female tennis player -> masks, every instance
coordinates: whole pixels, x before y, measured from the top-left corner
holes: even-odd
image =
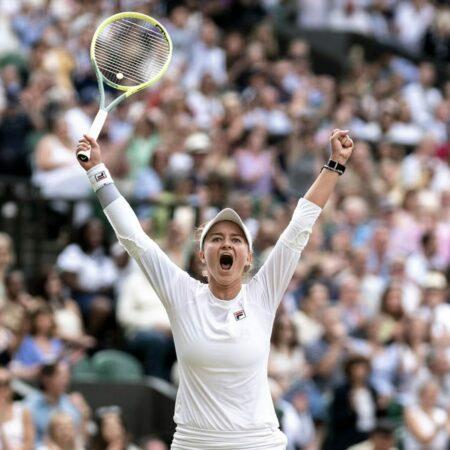
[[[299,201],[290,223],[284,231],[262,267],[247,284],[243,284],[244,275],[252,261],[252,240],[248,230],[236,212],[227,208],[205,225],[201,234],[199,255],[207,270],[209,284],[202,284],[175,265],[142,229],[131,207],[118,191],[106,167],[102,164],[100,148],[94,139],[86,135],[79,141],[77,152],[91,150],[91,160],[80,163],[87,173],[107,217],[113,227],[120,242],[135,259],[158,294],[169,315],[178,357],[180,382],[176,402],[174,419],[177,425],[171,450],[226,449],[258,449],[285,450],[287,441],[285,435],[280,431],[269,389],[267,370],[271,331],[276,311],[310,235],[312,227],[335,186],[338,176],[344,172],[346,163],[353,150],[353,143],[346,130],[334,130],[330,139],[332,152],[330,159],[304,197]]]

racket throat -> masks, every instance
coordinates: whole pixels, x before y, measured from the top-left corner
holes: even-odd
[[[92,138],[97,139],[100,133],[108,115],[107,111],[103,109],[99,109],[95,118],[87,134],[92,137]]]

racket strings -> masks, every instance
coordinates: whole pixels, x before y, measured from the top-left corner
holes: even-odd
[[[147,22],[137,19],[119,19],[105,27],[99,35],[95,43],[95,59],[98,67],[104,77],[114,83],[123,86],[131,86],[145,83],[158,75],[165,65],[170,56],[170,46],[162,31]]]
[[[165,50],[156,52],[153,45],[152,52],[144,55],[140,48],[143,44],[141,41],[128,37],[121,40],[121,44],[119,47],[116,42],[108,43],[99,54],[98,60],[100,70],[102,67],[110,73],[113,82],[117,82],[117,74],[121,74],[125,82],[127,77],[132,81],[139,84],[147,81],[160,71],[166,61],[167,57],[161,52]],[[144,65],[146,59],[149,61]],[[150,44],[146,43],[147,47]]]

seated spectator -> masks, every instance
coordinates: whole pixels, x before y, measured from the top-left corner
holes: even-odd
[[[363,355],[371,361],[371,382],[384,402],[388,403],[395,393],[399,374],[399,369],[400,347],[397,342],[383,342],[382,330],[379,324],[379,319],[374,319],[366,325],[364,338],[360,339],[354,339],[349,343],[349,347],[352,353]]]
[[[12,376],[11,372],[4,368],[0,367],[0,449],[5,450],[30,450],[34,449],[34,428],[31,415],[28,409],[24,406],[22,402],[17,401],[13,401],[13,393],[11,385],[12,380]]]
[[[44,443],[37,448],[37,450],[83,450],[83,445],[77,441],[77,436],[75,427],[71,415],[66,412],[62,412],[58,411],[53,414],[49,423],[45,436]]]
[[[425,448],[435,450],[447,450],[449,442],[450,424],[448,413],[437,405],[438,400],[439,388],[436,382],[430,378],[420,389],[417,402],[406,409],[404,414],[405,428],[403,443],[405,450],[416,450]]]
[[[404,325],[402,331],[403,334],[402,341],[399,346],[399,370],[398,401],[403,405],[410,405],[416,394],[418,383],[424,377],[429,378],[429,373],[426,368],[426,364],[430,359],[429,324],[423,317],[417,316],[404,317]],[[448,361],[446,365],[448,368]]]
[[[283,392],[287,391],[297,379],[302,378],[309,375],[310,370],[306,361],[303,351],[298,343],[295,327],[289,316],[280,313],[275,320],[271,340],[271,348],[269,358],[269,366],[268,370],[269,376],[279,384]]]
[[[322,312],[321,322],[324,332],[320,338],[305,347],[307,361],[312,367],[314,379],[320,388],[324,393],[335,387],[341,383],[343,379],[342,365],[347,353],[349,339],[337,307],[329,307]]]
[[[35,154],[35,167],[33,178],[36,185],[40,187],[42,195],[46,198],[84,198],[88,196],[90,192],[89,184],[87,179],[73,155],[72,142],[68,133],[67,124],[64,115],[52,115],[55,117],[49,117],[48,124],[48,133],[41,138],[36,147]]]
[[[54,315],[52,310],[48,305],[40,307],[32,313],[30,321],[30,333],[25,337],[14,355],[11,363],[11,367],[14,373],[21,378],[30,379],[36,378],[42,366],[47,363],[51,362],[62,356],[64,351],[64,347],[62,342],[59,338],[55,337],[56,327]]]
[[[40,304],[37,300],[30,295],[26,286],[23,272],[19,270],[13,270],[6,275],[5,282],[6,301],[4,306],[3,315],[3,322],[6,327],[21,337],[27,332],[28,323],[27,322],[27,316],[35,311]]]
[[[394,23],[394,28],[401,44],[405,46],[406,49],[416,54],[421,49],[421,43],[427,29],[433,20],[434,10],[431,2],[424,0],[418,0],[406,1],[404,0],[399,2],[395,12]]]
[[[111,449],[120,450],[138,450],[138,447],[131,443],[131,437],[127,430],[120,407],[116,406],[108,406],[100,408],[96,411],[96,417],[97,431],[93,439],[91,447],[92,450],[107,450]]]
[[[435,346],[430,348],[426,358],[425,363],[420,369],[412,381],[413,387],[411,400],[413,401],[417,396],[420,387],[429,380],[433,378],[439,389],[437,404],[440,407],[448,411],[450,404],[450,357],[448,351],[448,347],[437,347]]]
[[[112,305],[112,295],[113,285],[117,275],[117,271],[111,258],[108,254],[108,247],[106,241],[104,226],[98,219],[92,218],[79,229],[75,242],[67,246],[58,257],[57,266],[62,272],[63,280],[71,290],[72,295],[78,304],[83,315],[87,320],[87,331],[97,338],[101,333],[111,313]]]
[[[347,333],[352,335],[358,333],[365,325],[368,319],[366,310],[362,303],[360,281],[355,275],[346,275],[340,283],[338,302],[342,317],[343,322],[347,329]]]
[[[80,310],[76,302],[65,295],[64,287],[62,281],[61,276],[55,268],[49,268],[39,281],[38,290],[38,294],[49,305],[53,312],[56,325],[56,334],[66,345],[75,349],[83,349],[92,347],[95,343],[95,339],[89,336],[84,333],[82,318]]]
[[[69,414],[72,419],[75,426],[77,436],[79,436],[81,442],[84,443],[87,435],[87,426],[90,416],[90,411],[89,407],[80,393],[66,393],[70,383],[70,374],[69,367],[64,361],[57,361],[57,362],[45,365],[41,368],[39,381],[42,392],[30,394],[26,401],[31,413],[36,431],[37,444],[41,444],[50,423],[52,417],[56,412]]]
[[[320,322],[320,315],[323,310],[329,303],[329,293],[326,286],[318,282],[313,282],[307,289],[304,297],[300,302],[298,311],[294,312],[292,319],[296,327],[298,339],[301,344],[306,346],[320,338],[323,333],[323,328]]]
[[[400,287],[394,284],[391,284],[386,287],[381,299],[380,312],[378,317],[379,335],[381,342],[386,343],[400,340],[402,333],[402,328],[403,324],[401,320],[405,318],[405,315],[402,304],[402,291]]]
[[[266,141],[267,137],[267,131],[263,128],[256,128],[249,133],[245,147],[236,151],[235,156],[237,164],[239,181],[244,188],[255,196],[262,197],[271,193],[274,173],[273,168],[274,161],[272,152],[267,147]]]
[[[450,341],[450,306],[446,300],[446,296],[447,282],[445,277],[441,272],[433,271],[426,275],[422,284],[423,292],[422,305],[418,312],[425,320],[429,321],[432,330],[430,330],[432,342],[436,344],[447,345]]]
[[[117,304],[117,319],[120,325],[124,327],[127,349],[138,357],[143,363],[146,374],[170,380],[171,367],[175,359],[175,350],[168,317],[166,312],[158,296],[140,270],[136,270],[124,280]]]
[[[375,428],[377,416],[379,416],[381,411],[378,406],[378,398],[374,388],[369,381],[370,369],[370,360],[364,357],[356,355],[348,358],[345,364],[345,382],[334,390],[332,402],[330,406],[330,414],[328,436],[326,441],[325,448],[335,450],[344,450],[352,445],[363,441],[368,438],[370,432]]]
[[[395,426],[393,422],[387,419],[380,419],[377,423],[376,427],[372,431],[368,440],[355,445],[348,448],[348,450],[399,450],[395,444]]]
[[[276,383],[269,380],[272,398],[275,407],[275,411],[279,420],[281,429],[288,439],[288,444],[285,450],[308,449],[314,449],[316,435],[313,421],[309,407],[308,397],[304,391],[297,391],[292,398],[293,402],[291,403],[282,397],[282,392],[280,386]]]

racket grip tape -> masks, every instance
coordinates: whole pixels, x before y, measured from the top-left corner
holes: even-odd
[[[87,134],[89,136],[95,139],[97,139],[104,124],[106,120],[108,113],[106,110],[100,109],[97,114]],[[77,158],[82,161],[85,162],[89,161],[90,157],[90,149],[85,151],[79,151],[77,154]]]

